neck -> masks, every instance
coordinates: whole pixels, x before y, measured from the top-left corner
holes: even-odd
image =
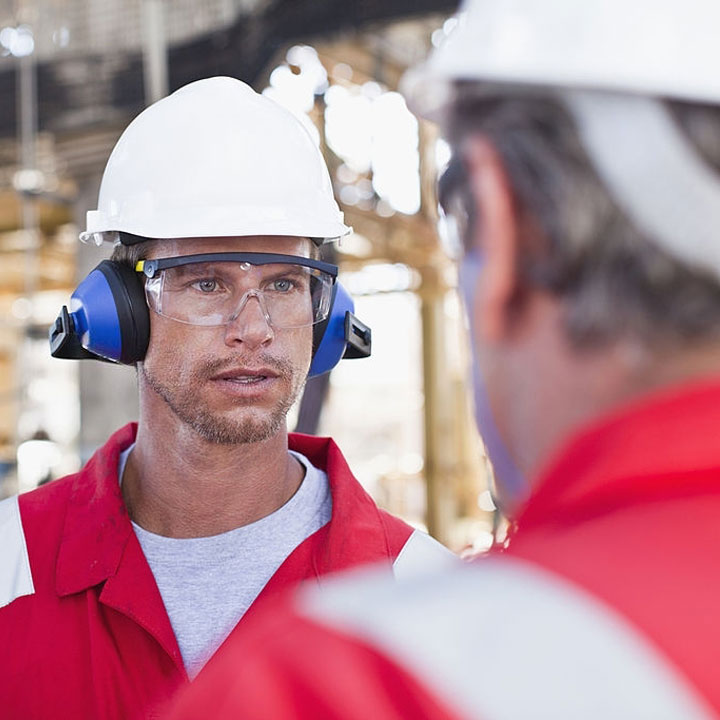
[[[564,347],[546,348],[533,354],[533,367],[514,374],[519,386],[514,389],[524,400],[515,404],[513,424],[515,431],[512,443],[519,453],[522,468],[528,477],[533,477],[568,440],[585,426],[645,396],[663,389],[717,376],[720,365],[720,347],[712,344],[673,352],[667,350],[654,353],[631,343],[620,343],[603,351],[593,350],[583,353]]]
[[[169,537],[203,537],[219,534],[256,521],[272,513],[286,503],[297,490],[303,480],[304,468],[288,451],[287,432],[284,428],[274,436],[261,442],[231,445],[209,442],[170,413],[142,413],[142,402],[136,444],[128,459],[122,483],[124,499],[132,520],[148,531]]]

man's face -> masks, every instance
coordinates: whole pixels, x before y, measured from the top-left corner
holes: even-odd
[[[310,366],[312,346],[312,327],[279,329],[268,324],[257,299],[250,298],[235,319],[222,326],[202,326],[183,323],[150,311],[150,342],[144,362],[138,366],[141,378],[180,420],[208,441],[225,444],[259,442],[270,438],[285,428],[285,416],[301,391]],[[308,238],[260,237],[165,240],[153,242],[148,259],[217,252],[266,252],[308,257],[311,248]]]

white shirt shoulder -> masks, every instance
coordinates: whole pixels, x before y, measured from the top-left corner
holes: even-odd
[[[0,501],[0,608],[8,605],[19,597],[35,594],[26,541],[19,508],[18,495]]]

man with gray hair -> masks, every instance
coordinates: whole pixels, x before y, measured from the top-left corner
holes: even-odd
[[[720,580],[716,569],[720,550],[720,209],[720,5],[714,0],[548,0],[470,0],[454,34],[405,84],[410,103],[420,114],[440,119],[455,155],[439,187],[444,225],[456,255],[474,341],[478,423],[495,462],[497,499],[514,522],[508,547],[470,565],[396,589],[381,581],[358,592],[358,580],[347,579],[322,598],[307,589],[284,620],[261,623],[186,697],[181,719],[212,696],[222,719],[242,705],[243,717],[304,718],[613,718],[694,719],[720,716]]]

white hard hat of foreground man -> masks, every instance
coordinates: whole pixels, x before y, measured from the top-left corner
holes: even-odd
[[[198,707],[218,717],[453,718],[500,720],[523,718],[707,718],[720,716],[717,670],[720,640],[717,519],[720,515],[720,250],[720,5],[713,0],[548,0],[470,0],[447,42],[405,80],[410,107],[440,121],[454,152],[439,186],[439,197],[457,258],[474,341],[481,432],[492,422],[503,458],[512,459],[510,484],[502,461],[496,466],[498,496],[514,522],[508,548],[463,568],[393,589],[381,581],[369,588],[349,579],[322,597],[305,590],[283,622],[258,622],[217,668],[190,690],[174,718],[189,718]]]
[[[370,331],[353,314],[353,302],[337,280],[338,267],[318,259],[317,246],[347,234],[322,155],[303,125],[291,113],[232,78],[211,78],[190,84],[145,110],[126,128],[107,163],[96,210],[89,212],[83,240],[115,243],[112,259],[103,261],[81,282],[51,331],[51,350],[55,357],[108,361],[136,365],[139,394],[140,420],[117,431],[79,473],[0,504],[0,648],[0,706],[7,717],[140,718],[155,716],[178,688],[196,676],[228,637],[243,632],[246,620],[272,596],[307,579],[370,562],[382,562],[387,570],[406,573],[409,564],[444,564],[454,557],[435,541],[379,509],[357,483],[333,440],[288,434],[285,417],[309,376],[327,372],[343,358],[370,355]]]

